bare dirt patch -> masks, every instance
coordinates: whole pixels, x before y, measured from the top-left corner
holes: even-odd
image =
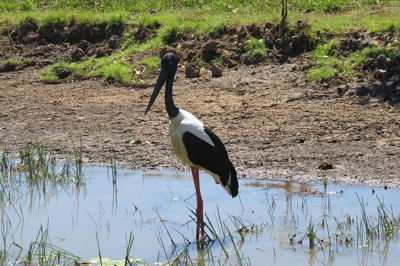
[[[358,98],[341,98],[318,86],[307,85],[301,72],[297,70],[295,62],[281,65],[244,66],[237,69],[228,69],[221,78],[202,77],[198,79],[185,79],[181,70],[176,80],[175,95],[178,106],[195,114],[217,133],[226,144],[233,161],[242,177],[277,178],[306,181],[325,178],[332,182],[345,182],[394,187],[400,185],[399,163],[400,159],[399,107],[376,102],[365,105],[357,104]],[[176,159],[170,146],[167,127],[168,121],[161,97],[148,115],[143,116],[151,89],[119,87],[96,80],[78,81],[63,84],[47,85],[38,82],[38,69],[0,73],[0,103],[0,144],[16,151],[28,141],[38,141],[52,146],[61,157],[71,153],[82,142],[84,155],[89,162],[98,163],[107,162],[111,152],[115,152],[121,166],[139,169],[183,169],[183,165]],[[334,168],[329,170],[318,170],[319,165],[325,160],[329,161]]]
[[[305,58],[299,54],[311,48],[312,42],[298,32],[283,41],[276,37],[266,24],[262,28],[251,26],[230,32],[230,28],[223,29],[215,36],[207,36],[201,39],[187,35],[178,41],[171,39],[171,45],[177,48],[187,47],[182,54],[182,65],[178,73],[174,90],[176,102],[178,106],[195,114],[223,140],[241,177],[280,179],[303,181],[327,179],[331,182],[362,183],[377,186],[400,187],[400,107],[377,98],[348,93],[343,97],[343,93],[334,86],[309,85],[304,73]],[[15,152],[28,141],[44,143],[52,147],[62,158],[72,153],[82,143],[85,159],[91,163],[107,163],[112,153],[116,153],[120,166],[136,169],[185,169],[172,152],[167,128],[168,120],[161,97],[150,113],[144,117],[144,111],[152,88],[125,87],[94,79],[82,81],[71,80],[55,85],[39,83],[39,76],[43,66],[64,58],[71,60],[71,47],[85,51],[80,60],[90,55],[79,44],[98,49],[96,45],[110,47],[114,34],[109,37],[95,42],[84,40],[68,43],[31,42],[27,44],[17,39],[2,48],[2,56],[17,55],[28,57],[30,52],[37,63],[11,72],[0,73],[0,145],[5,146]],[[245,65],[250,60],[241,46],[248,37],[268,39],[276,50],[275,60]],[[222,55],[227,61],[216,70],[196,78],[185,78],[185,70],[199,58],[211,63]],[[139,28],[132,33],[139,39],[151,38],[154,31]],[[143,84],[153,84],[157,77],[153,76]],[[293,47],[296,42],[302,43],[303,48]],[[28,32],[38,32],[31,24]],[[37,52],[50,46],[49,51]],[[73,32],[73,28],[64,32]]]

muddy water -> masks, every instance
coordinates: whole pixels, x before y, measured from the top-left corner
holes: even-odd
[[[196,203],[193,184],[190,173],[166,171],[162,172],[149,172],[117,170],[117,180],[114,186],[107,168],[89,167],[85,169],[86,185],[78,190],[73,186],[57,186],[28,191],[23,189],[12,205],[3,205],[0,213],[9,220],[8,226],[2,225],[1,232],[10,253],[19,251],[11,248],[12,241],[26,248],[36,238],[41,227],[48,229],[50,243],[85,259],[99,257],[99,247],[102,258],[124,259],[127,239],[131,231],[135,237],[130,255],[147,263],[164,262],[170,257],[174,257],[186,248],[188,256],[194,261],[203,255],[206,264],[226,263],[237,264],[240,259],[243,264],[260,265],[318,265],[323,264],[346,265],[394,265],[400,261],[398,237],[391,241],[376,240],[372,243],[367,241],[363,227],[361,201],[372,224],[377,222],[379,200],[398,217],[400,213],[399,189],[390,189],[350,186],[310,184],[253,180],[248,179],[240,181],[240,197],[232,198],[206,174],[201,175],[201,186],[204,202],[204,210],[217,230],[222,244],[230,258],[225,256],[218,241],[211,242],[204,253],[199,252],[194,244],[187,244],[195,239],[195,223],[190,219]],[[311,248],[307,234],[311,224],[316,235],[315,247]],[[239,227],[247,233],[241,236],[236,232]],[[220,223],[226,228],[224,238]],[[227,229],[231,232],[232,238],[228,236]],[[240,221],[236,226],[233,220]],[[170,236],[176,245],[171,244]],[[2,241],[0,249],[5,248]]]

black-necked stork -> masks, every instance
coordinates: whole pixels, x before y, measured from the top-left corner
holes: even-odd
[[[237,196],[239,187],[238,183],[236,170],[230,160],[226,149],[221,140],[210,130],[205,127],[202,122],[190,113],[175,106],[173,99],[173,83],[179,60],[178,55],[174,52],[169,52],[161,57],[161,70],[156,84],[146,109],[145,114],[149,111],[156,99],[164,83],[166,83],[165,100],[166,109],[170,120],[169,129],[173,148],[175,153],[180,160],[191,168],[193,178],[196,192],[197,204],[196,212],[197,216],[196,241],[199,241],[199,229],[201,232],[201,239],[204,239],[203,203],[200,191],[199,176],[199,169],[203,169],[213,177],[217,184],[221,184],[228,193],[233,197]]]

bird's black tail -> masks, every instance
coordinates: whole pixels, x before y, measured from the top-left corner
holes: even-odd
[[[232,197],[236,197],[238,195],[239,183],[238,185],[237,172],[231,162],[230,164],[230,168],[228,181],[226,185],[227,190],[230,194]]]

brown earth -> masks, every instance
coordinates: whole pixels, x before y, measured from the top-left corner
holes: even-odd
[[[221,138],[226,145],[231,158],[241,177],[311,181],[327,178],[328,182],[361,183],[374,186],[400,187],[400,106],[380,98],[374,98],[358,93],[359,87],[349,84],[338,86],[309,85],[304,74],[305,59],[301,56],[285,57],[284,63],[248,65],[238,63],[231,67],[225,66],[221,77],[212,78],[210,73],[191,79],[185,78],[185,70],[181,67],[177,76],[174,89],[175,99],[178,106],[191,112],[198,117]],[[0,146],[6,146],[15,152],[29,141],[44,143],[54,148],[61,159],[67,157],[82,143],[84,157],[91,164],[108,164],[111,153],[115,153],[120,166],[135,169],[185,169],[174,155],[168,137],[168,120],[161,97],[148,115],[144,116],[144,111],[152,89],[151,84],[147,88],[125,87],[94,79],[82,81],[68,80],[59,84],[43,84],[38,80],[43,66],[53,60],[71,57],[71,52],[65,48],[66,44],[57,45],[53,58],[45,53],[38,54],[35,60],[38,64],[7,72],[0,72]],[[7,48],[5,54],[24,49],[35,51],[52,44],[45,43],[40,46],[27,44]],[[101,39],[98,43],[90,44],[89,47],[110,47],[107,40]],[[147,84],[154,83],[155,76],[149,79]],[[85,53],[81,57],[92,56]]]

